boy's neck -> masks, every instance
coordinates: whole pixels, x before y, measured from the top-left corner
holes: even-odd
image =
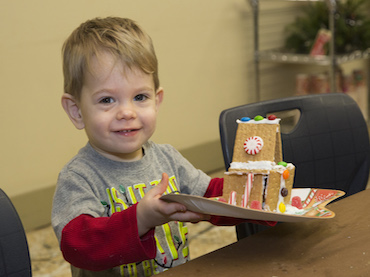
[[[141,147],[141,149],[136,151],[137,152],[131,153],[118,155],[114,153],[111,154],[111,153],[100,151],[102,150],[97,148],[92,144],[90,142],[91,147],[98,153],[104,157],[111,160],[121,162],[132,162],[140,160],[145,156],[145,152],[144,147]]]

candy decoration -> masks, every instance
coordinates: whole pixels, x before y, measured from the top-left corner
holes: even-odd
[[[253,177],[254,177],[253,173],[248,173],[247,181],[245,187],[244,195],[243,196],[242,207],[247,207],[247,202],[248,204],[250,192],[253,185]]]
[[[261,115],[258,115],[254,117],[255,122],[256,121],[260,121],[264,119]]]
[[[305,200],[303,204],[303,206],[307,206],[313,199],[317,191],[317,189],[312,189],[309,195]]]
[[[251,120],[251,118],[247,117],[242,117],[240,120],[243,122],[247,122]]]
[[[235,205],[236,205],[236,191],[232,191],[230,194],[229,200],[228,204]]]
[[[282,175],[285,180],[287,180],[289,178],[290,174],[288,170],[284,170],[283,174]]]
[[[252,200],[250,207],[251,209],[262,210],[262,205],[259,201],[255,200],[253,202]]]
[[[272,114],[273,115],[269,115],[268,118],[268,120],[275,120],[277,117],[276,116]]]
[[[300,197],[298,196],[294,196],[291,201],[291,205],[299,209],[300,209],[304,208],[302,206],[302,202]]]
[[[280,193],[281,193],[282,196],[285,197],[288,195],[288,189],[286,188],[282,188]]]
[[[244,143],[244,150],[245,150],[247,154],[254,155],[259,153],[263,146],[263,141],[261,137],[257,136],[252,136],[254,137],[249,137]]]
[[[284,203],[282,201],[279,205],[279,210],[282,214],[283,213],[286,211],[286,207]]]
[[[281,161],[276,164],[286,167],[287,165],[287,163],[283,161]]]

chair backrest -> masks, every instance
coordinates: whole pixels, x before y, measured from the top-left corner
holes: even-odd
[[[220,134],[224,160],[227,170],[232,160],[235,135],[237,126],[236,119],[246,116],[251,118],[257,115],[263,115],[292,110],[300,111],[300,116],[294,128],[288,133],[282,133],[283,153],[284,161],[295,163],[296,169],[294,187],[330,188],[344,190],[347,196],[365,189],[368,181],[370,161],[370,150],[368,128],[363,116],[356,102],[346,94],[340,93],[330,93],[302,96],[298,96],[249,104],[228,109],[222,112],[219,120]]]
[[[32,276],[29,252],[27,241],[22,223],[11,201],[5,193],[0,188],[0,277],[13,276]]]

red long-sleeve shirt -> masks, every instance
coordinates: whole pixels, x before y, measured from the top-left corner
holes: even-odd
[[[110,217],[103,217],[95,218],[87,214],[83,214],[70,221],[64,228],[62,232],[61,243],[61,248],[64,258],[75,267],[81,268],[93,271],[98,271],[107,269],[124,264],[146,260],[154,259],[156,255],[156,242],[154,236],[154,229],[152,229],[142,237],[139,237],[138,233],[136,212],[137,204],[136,204],[120,212],[113,213]],[[257,221],[240,219],[217,216],[211,216],[210,222],[215,225],[235,225],[244,222],[250,222],[273,226],[277,223],[275,222]],[[219,178],[215,178],[211,180],[204,197],[208,198],[213,197],[221,196],[223,188],[223,179]]]

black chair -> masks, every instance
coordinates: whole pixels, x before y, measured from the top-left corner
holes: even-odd
[[[10,276],[15,277],[32,276],[30,259],[28,245],[23,226],[17,212],[12,204],[11,200],[7,196],[0,188],[0,277],[5,277]]]
[[[295,163],[296,169],[294,187],[299,188],[311,187],[316,188],[329,188],[342,190],[346,192],[346,196],[362,191],[366,188],[369,176],[370,158],[370,151],[368,127],[358,106],[352,98],[342,93],[330,93],[302,96],[298,96],[243,105],[225,110],[220,114],[219,125],[225,168],[228,169],[232,160],[234,142],[237,125],[236,119],[246,116],[252,118],[257,115],[278,114],[282,112],[286,114],[296,111],[298,115],[294,128],[285,134],[284,130],[284,118],[282,117],[281,125],[284,161]],[[236,227],[238,239],[248,236],[265,229],[265,226],[250,224],[241,224]]]

